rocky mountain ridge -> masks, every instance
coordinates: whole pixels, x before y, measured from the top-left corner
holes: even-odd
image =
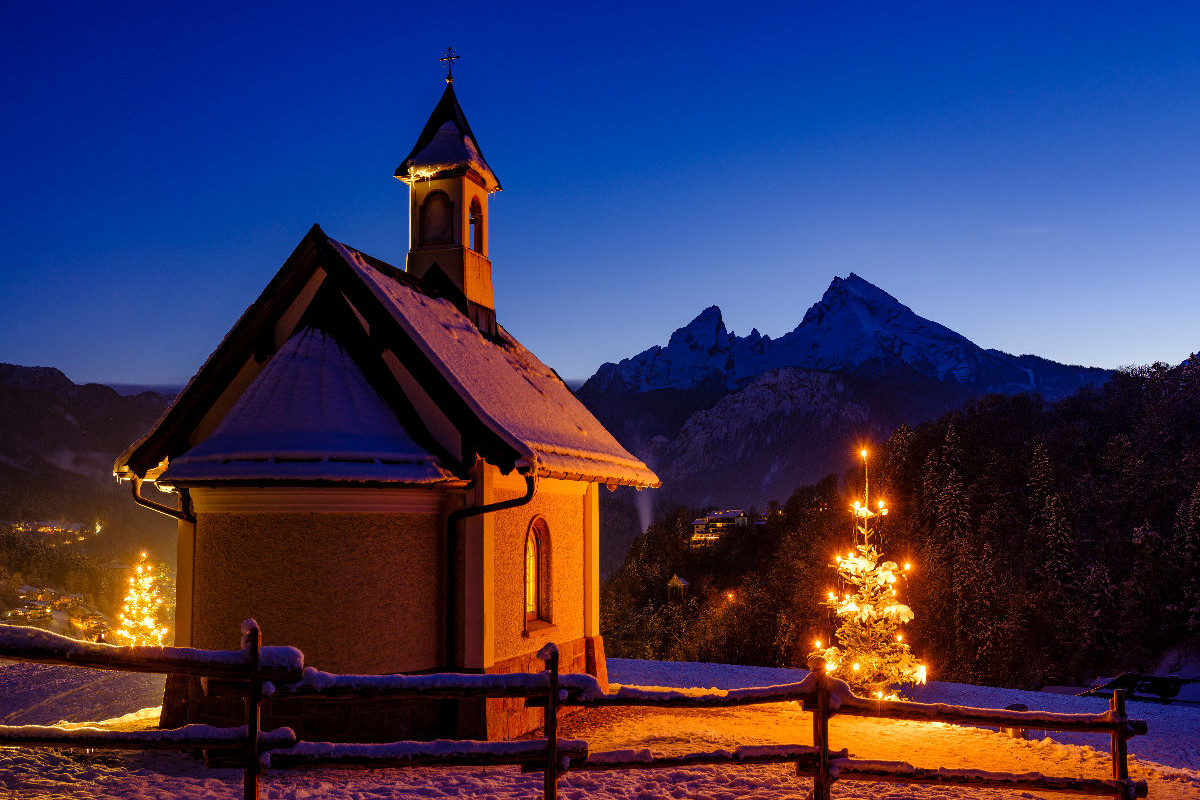
[[[794,330],[775,340],[754,330],[744,338],[726,330],[719,307],[711,305],[685,326],[673,332],[666,346],[655,346],[617,363],[605,363],[581,388],[585,395],[614,392],[646,392],[664,389],[689,390],[719,378],[729,390],[737,389],[768,370],[786,367],[844,373],[865,372],[902,379],[929,379],[971,386],[971,393],[1037,391],[1050,398],[1069,394],[1082,386],[1104,381],[1107,370],[1063,365],[1031,355],[1016,356],[979,347],[953,330],[918,315],[883,290],[853,273],[846,278],[834,278],[821,300],[810,307]]]

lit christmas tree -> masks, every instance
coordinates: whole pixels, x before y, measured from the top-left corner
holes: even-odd
[[[162,646],[169,628],[159,626],[158,617],[164,605],[164,599],[159,589],[154,567],[149,561],[147,552],[142,552],[129,583],[129,587],[119,619],[120,625],[111,637],[116,644]]]
[[[873,511],[869,504],[869,484],[864,482],[864,502],[854,502],[853,509],[855,524],[855,551],[836,556],[835,565],[843,582],[851,590],[840,594],[830,590],[825,605],[833,609],[841,622],[836,635],[839,646],[832,646],[821,652],[821,642],[816,643],[818,654],[824,657],[828,673],[845,681],[858,692],[877,697],[896,697],[894,687],[904,683],[925,683],[926,670],[911,653],[900,631],[901,626],[913,619],[913,611],[898,599],[897,583],[911,567],[906,563],[902,570],[894,561],[884,561],[872,541],[879,518],[889,513],[882,499]],[[867,451],[862,449],[865,477]]]

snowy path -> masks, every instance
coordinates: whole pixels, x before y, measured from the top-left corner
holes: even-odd
[[[161,675],[118,672],[69,667],[0,661],[0,724],[9,725],[27,724],[51,725],[64,720],[74,722],[106,719],[142,708],[161,705],[165,677]]]
[[[209,770],[192,757],[170,753],[73,753],[0,748],[0,799],[54,800],[86,796],[91,800],[179,797],[188,800],[240,797],[240,772],[227,769]],[[987,730],[946,725],[836,717],[831,723],[831,742],[861,758],[905,760],[920,766],[943,766],[1107,777],[1109,768],[1106,744],[1098,735],[1076,744],[1018,740]],[[791,703],[712,710],[634,708],[586,710],[564,718],[560,735],[587,738],[594,750],[649,748],[660,753],[679,753],[741,744],[810,743],[811,718]],[[505,799],[540,797],[541,776],[506,768],[383,769],[269,772],[263,781],[263,798],[325,798],[329,800],[369,800],[468,797]],[[563,798],[702,798],[709,800],[744,798],[803,799],[811,786],[785,765],[740,767],[703,767],[569,774],[559,781]],[[1133,777],[1149,780],[1152,800],[1200,800],[1200,773],[1194,769],[1200,737],[1200,709],[1132,705],[1134,714],[1148,718],[1152,735],[1131,740]],[[794,681],[802,672],[718,665],[669,664],[611,659],[612,680],[632,684],[727,688]],[[1095,711],[1094,700],[947,684],[933,684],[916,699],[992,706],[1018,702],[1051,710]],[[833,787],[835,799],[1003,800],[1038,797],[1037,793],[848,782]],[[0,713],[12,713],[9,697],[21,695],[22,708],[45,711],[57,705],[38,701],[37,696],[66,698],[76,710],[87,705],[68,679],[39,673],[41,687],[22,686],[17,673],[0,666]],[[105,717],[123,715],[154,692],[143,686],[120,697],[109,692]]]

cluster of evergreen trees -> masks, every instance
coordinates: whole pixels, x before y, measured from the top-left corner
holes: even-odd
[[[991,396],[917,428],[900,427],[872,457],[872,497],[885,497],[890,508],[880,549],[889,558],[914,564],[905,595],[916,616],[905,637],[936,679],[1028,687],[1079,681],[1125,669],[1149,669],[1170,649],[1200,645],[1200,358],[1176,367],[1156,366],[1121,371],[1109,383],[1051,404],[1031,395]],[[632,547],[622,568],[605,586],[603,627],[610,656],[801,666],[817,638],[828,643],[837,624],[821,601],[837,582],[831,560],[852,541],[850,501],[861,492],[861,473],[851,469],[840,485],[835,476],[796,491],[782,507],[771,508],[766,526],[731,534],[709,551],[693,551],[687,546],[694,510],[680,509],[655,523]],[[692,582],[688,599],[669,602],[665,584],[676,573]]]

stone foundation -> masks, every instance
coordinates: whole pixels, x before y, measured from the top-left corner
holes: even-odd
[[[450,700],[295,697],[282,695],[262,699],[262,730],[284,726],[292,728],[300,739],[309,741],[376,742],[446,738],[503,740],[516,738],[543,726],[543,709],[525,707],[524,699],[510,698]],[[161,726],[172,729],[191,722],[221,726],[235,726],[245,724],[244,700],[207,686],[203,679],[171,674],[166,683]],[[607,691],[607,677],[602,638],[587,637],[560,645],[560,673],[586,673],[595,676]],[[532,653],[501,662],[486,670],[490,674],[543,671],[545,664]]]

